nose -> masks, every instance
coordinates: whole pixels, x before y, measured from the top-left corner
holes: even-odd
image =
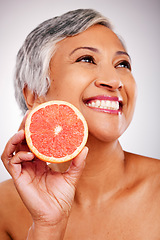
[[[122,82],[117,74],[105,74],[105,76],[100,75],[97,79],[96,78],[95,84],[97,87],[106,88],[107,90],[114,91],[122,89],[123,85]]]

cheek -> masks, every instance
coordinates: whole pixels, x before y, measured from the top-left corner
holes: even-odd
[[[127,100],[130,102],[131,100],[131,102],[135,102],[137,94],[137,87],[136,82],[134,78],[131,73],[129,74],[126,76],[125,75],[124,82],[122,81],[123,82],[125,91],[127,96]]]
[[[133,117],[134,112],[136,103],[137,95],[137,87],[136,83],[134,79],[132,79],[132,82],[127,85],[126,94],[127,92],[127,115],[126,113],[129,123],[130,123]]]
[[[51,100],[62,100],[67,101],[73,104],[79,108],[79,102],[83,93],[85,89],[85,83],[84,79],[81,74],[75,74],[73,71],[71,74],[67,74],[66,72],[63,74],[59,74],[52,78],[50,87],[48,92],[46,96],[46,100],[50,101]]]
[[[134,107],[136,102],[137,96],[137,85],[134,79],[132,79],[132,83],[128,86],[129,95],[129,99],[133,104]]]
[[[60,69],[52,72],[51,78],[51,82],[52,82],[51,86],[57,95],[58,94],[68,94],[73,95],[77,92],[78,93],[82,92],[90,83],[93,79],[93,72],[86,69],[82,69],[82,68],[71,65],[65,68]]]

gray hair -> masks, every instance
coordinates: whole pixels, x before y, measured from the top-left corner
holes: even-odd
[[[39,96],[44,96],[47,92],[50,86],[49,71],[49,64],[53,55],[55,51],[55,47],[56,43],[67,37],[75,35],[82,32],[95,24],[99,24],[103,25],[112,30],[112,26],[108,19],[103,16],[98,12],[94,10],[90,9],[80,9],[68,12],[60,16],[55,17],[43,22],[28,35],[24,43],[20,49],[17,55],[15,74],[14,78],[15,94],[16,99],[21,109],[24,114],[27,109],[26,103],[23,94],[23,90],[26,85],[33,92]]]

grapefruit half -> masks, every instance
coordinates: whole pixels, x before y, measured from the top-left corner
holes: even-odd
[[[50,101],[39,105],[32,110],[29,114],[26,121],[25,126],[25,135],[28,146],[33,153],[40,159],[47,162],[57,163],[69,161],[78,155],[85,145],[88,137],[88,129],[86,121],[80,111],[76,107],[69,103],[64,101]]]

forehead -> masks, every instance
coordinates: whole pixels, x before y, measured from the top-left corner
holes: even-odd
[[[65,50],[76,47],[85,46],[87,43],[87,46],[105,48],[108,47],[115,47],[115,48],[124,50],[124,48],[121,42],[115,33],[110,29],[102,25],[97,24],[88,28],[88,29],[83,32],[71,37],[68,37],[62,40],[56,44],[56,50]]]

